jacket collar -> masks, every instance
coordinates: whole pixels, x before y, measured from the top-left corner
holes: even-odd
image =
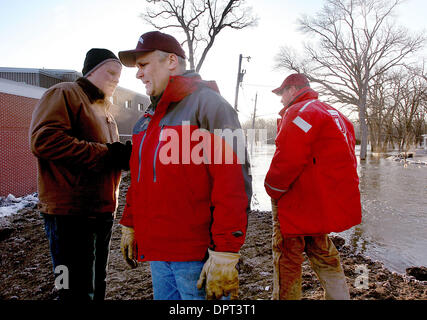
[[[199,74],[193,71],[186,71],[183,75],[170,76],[168,84],[166,88],[160,96],[158,101],[156,97],[152,97],[152,106],[154,107],[153,103],[157,102],[156,112],[164,112],[168,107],[171,103],[180,101],[190,94],[197,90],[199,88],[204,86],[210,88],[215,91],[219,93],[218,87],[215,81],[206,81],[202,80]]]
[[[98,100],[104,100],[105,98],[105,94],[97,87],[91,82],[87,79],[83,77],[81,77],[76,80],[76,82],[82,89],[88,97],[91,103],[93,103]]]
[[[152,114],[154,112],[157,106],[163,95],[164,90],[160,95],[156,96],[150,96],[150,103],[151,101],[149,108],[148,106],[148,110],[152,110]]]
[[[309,87],[305,87],[296,92],[296,93],[293,97],[290,103],[282,109],[279,113],[282,118],[283,116],[287,109],[288,109],[293,105],[305,100],[312,99],[318,99],[318,93]]]

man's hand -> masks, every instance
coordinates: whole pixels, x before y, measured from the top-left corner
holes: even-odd
[[[122,225],[121,249],[124,259],[128,265],[132,268],[136,268],[137,266],[137,259],[136,257],[137,253],[135,249],[136,248],[134,234],[134,229],[129,227],[123,226]]]
[[[120,142],[108,143],[106,144],[108,148],[110,161],[113,167],[124,170],[129,170],[129,163],[132,150],[132,145],[131,141],[126,141],[126,145]]]
[[[223,296],[228,296],[229,294],[232,301],[238,298],[239,281],[236,266],[240,257],[240,253],[222,252],[216,252],[209,249],[209,257],[204,265],[197,284],[197,288],[200,290],[205,282],[205,287],[206,295],[208,300],[219,299]]]

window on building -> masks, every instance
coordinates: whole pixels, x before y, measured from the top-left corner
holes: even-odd
[[[125,107],[126,109],[130,109],[131,107],[131,100],[126,100],[125,103]]]
[[[144,109],[144,107],[142,103],[138,103],[138,111],[141,111],[141,113]]]

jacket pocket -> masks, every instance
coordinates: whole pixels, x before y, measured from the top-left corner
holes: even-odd
[[[140,180],[141,171],[142,159],[142,149],[143,145],[147,132],[146,130],[145,132],[142,139],[139,147],[138,156],[138,175],[137,182],[141,181]]]
[[[156,167],[157,157],[161,142],[164,125],[162,125],[161,128],[159,136],[158,144],[157,145],[155,151],[153,163],[153,182],[157,182],[156,171]]]

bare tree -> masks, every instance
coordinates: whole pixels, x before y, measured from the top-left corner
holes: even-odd
[[[423,47],[425,40],[424,32],[413,36],[404,28],[396,26],[395,20],[392,20],[394,10],[404,0],[326,0],[324,7],[315,17],[304,16],[298,20],[301,31],[314,37],[318,42],[305,45],[305,56],[301,59],[288,48],[282,48],[276,59],[277,67],[305,73],[310,81],[318,83],[342,103],[356,106],[358,113],[360,126],[361,146],[360,159],[366,159],[368,138],[367,111],[367,104],[369,92],[369,87],[378,76],[396,67],[408,63],[407,59],[410,55]]]
[[[415,70],[410,70],[405,73],[402,72],[395,75],[393,85],[398,89],[393,91],[396,93],[393,97],[396,107],[393,119],[393,124],[396,130],[399,149],[401,151],[407,152],[411,147],[416,145],[417,139],[423,133],[422,130],[426,122],[426,112],[427,81]]]
[[[254,128],[252,120],[246,120],[248,121],[242,123],[242,129],[245,130],[251,129],[262,130],[266,130],[266,136],[262,138],[268,139],[265,141],[261,141],[260,139],[261,137],[258,135],[254,137],[258,143],[273,144],[275,143],[275,139],[277,135],[277,119],[273,119],[255,118]]]
[[[253,16],[251,12],[251,7],[245,6],[245,0],[170,0],[145,0],[150,4],[147,8],[146,12],[140,15],[144,20],[158,30],[169,28],[179,28],[184,32],[188,48],[190,68],[199,72],[203,64],[209,51],[212,47],[219,33],[225,28],[240,29],[256,25],[258,18]],[[199,58],[197,52],[201,51]]]
[[[427,81],[423,78],[423,74],[420,69],[410,68],[400,68],[400,69],[380,75],[375,80],[369,88],[369,94],[367,114],[367,121],[369,128],[369,135],[372,151],[378,152],[383,152],[387,150],[388,146],[393,146],[398,145],[400,151],[407,151],[411,146],[416,144],[420,139],[425,127],[426,119],[425,109],[427,101]]]
[[[393,91],[394,87],[392,86],[393,78],[385,74],[380,74],[375,80],[371,86],[369,86],[368,103],[369,107],[367,110],[367,122],[369,129],[369,139],[371,143],[371,151],[376,152],[386,152],[388,145],[393,144],[392,132],[393,134],[392,120],[396,109],[394,104]]]

